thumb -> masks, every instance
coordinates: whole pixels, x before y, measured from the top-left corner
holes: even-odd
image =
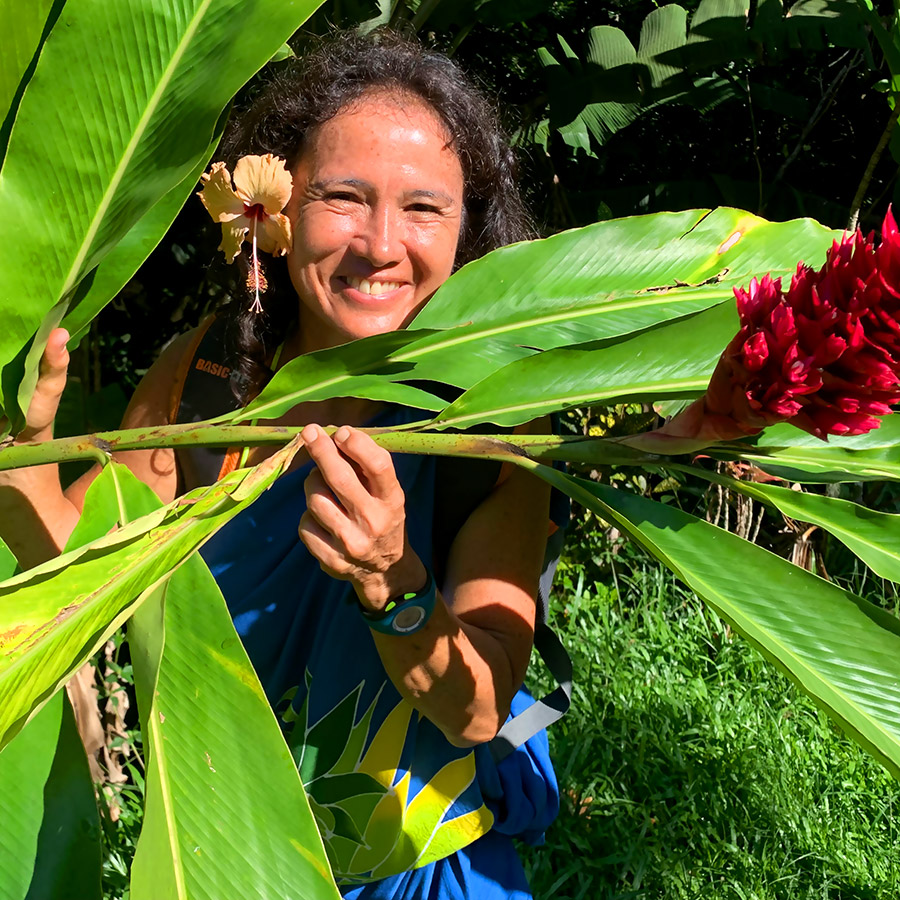
[[[19,436],[19,440],[47,439],[51,438],[51,427],[57,412],[61,396],[66,383],[69,354],[66,345],[70,335],[65,329],[59,328],[51,331],[40,365],[38,381],[26,417],[26,427]]]

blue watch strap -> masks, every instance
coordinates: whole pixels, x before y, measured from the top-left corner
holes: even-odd
[[[412,634],[424,627],[430,618],[436,602],[436,585],[432,572],[427,569],[427,580],[425,585],[420,591],[407,593],[388,602],[382,610],[376,611],[368,610],[360,604],[360,611],[370,628],[385,634],[402,636]]]

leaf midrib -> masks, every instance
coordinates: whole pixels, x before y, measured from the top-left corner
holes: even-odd
[[[163,93],[170,83],[175,71],[184,55],[191,40],[195,35],[213,0],[202,0],[186,29],[162,75],[120,158],[116,168],[69,270],[60,293],[60,298],[65,297],[76,283],[78,274],[113,199],[135,154],[137,147],[147,130],[149,123],[159,106]]]

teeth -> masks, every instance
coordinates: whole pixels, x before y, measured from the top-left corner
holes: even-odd
[[[397,282],[377,281],[373,281],[363,278],[358,278],[351,276],[345,276],[345,279],[351,287],[363,293],[371,295],[378,295],[399,289],[401,285]]]

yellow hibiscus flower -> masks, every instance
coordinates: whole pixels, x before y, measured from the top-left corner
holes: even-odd
[[[252,247],[251,274],[247,284],[254,286],[256,293],[255,310],[260,311],[259,290],[265,290],[265,280],[258,263],[257,249],[279,256],[285,254],[292,248],[291,222],[281,211],[290,199],[292,191],[292,177],[285,167],[284,160],[271,154],[244,156],[236,163],[232,179],[225,162],[214,162],[209,172],[202,175],[203,187],[198,195],[213,219],[222,225],[223,235],[220,247],[229,265],[237,257],[245,240],[250,240]]]

